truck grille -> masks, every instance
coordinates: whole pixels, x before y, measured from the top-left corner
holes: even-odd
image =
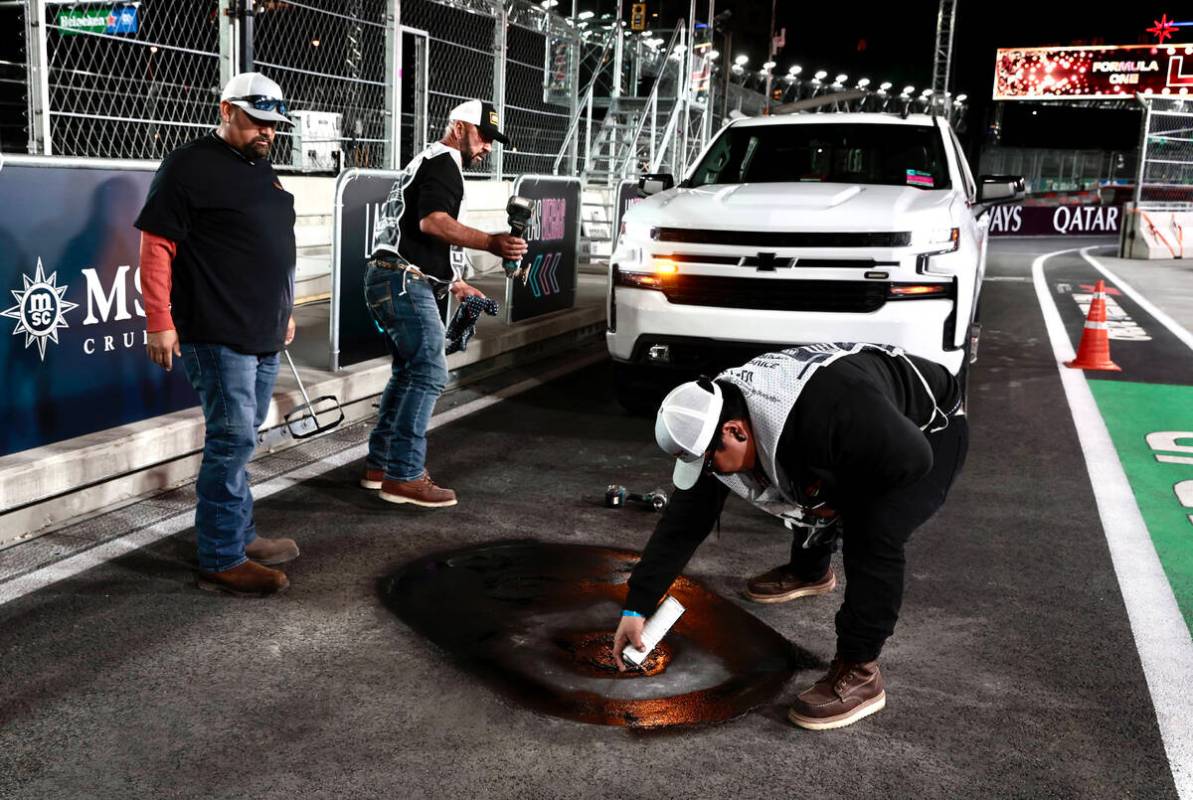
[[[662,289],[669,302],[676,304],[746,309],[854,313],[866,313],[878,310],[885,304],[888,287],[887,282],[782,280],[672,274],[664,277]]]
[[[911,232],[766,232],[668,228],[657,229],[657,241],[702,244],[728,245],[746,247],[805,248],[852,247],[901,247],[911,245]]]

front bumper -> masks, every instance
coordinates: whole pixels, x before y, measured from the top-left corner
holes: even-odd
[[[953,322],[955,304],[952,299],[925,299],[887,303],[879,309],[865,314],[779,311],[672,304],[660,291],[617,287],[611,317],[616,319],[616,329],[606,333],[609,353],[620,362],[700,369],[715,367],[721,358],[740,358],[739,364],[758,353],[794,345],[831,341],[874,342],[896,345],[913,354],[944,364],[955,374],[960,370],[965,352],[945,347],[945,333]],[[665,343],[674,354],[671,363],[649,359],[650,346]]]

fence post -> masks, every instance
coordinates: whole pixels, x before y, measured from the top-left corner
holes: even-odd
[[[571,75],[570,79],[573,90],[570,94],[569,111],[570,120],[576,120],[579,113],[580,91],[580,64],[583,54],[583,41],[575,25],[575,0],[573,0],[572,7],[573,14],[572,19],[573,24],[570,33],[573,38],[571,43],[572,53],[570,68]],[[579,125],[576,124],[576,133],[570,140],[568,153],[569,175],[574,176],[578,175],[579,132]]]
[[[401,107],[400,103],[401,81],[400,73],[401,59],[400,0],[389,0],[386,21],[385,111],[387,136],[385,166],[393,171],[400,167],[400,119]]]
[[[1138,93],[1135,98],[1144,105],[1145,113],[1142,124],[1141,139],[1139,151],[1139,168],[1137,173],[1134,197],[1134,207],[1139,208],[1141,201],[1143,184],[1146,176],[1148,137],[1151,125],[1151,115],[1152,109],[1151,102]]]
[[[25,15],[28,87],[27,100],[28,126],[28,150],[30,154],[53,155],[49,108],[48,67],[46,13],[45,0],[33,0],[28,3]]]
[[[505,5],[501,0],[497,0],[491,6],[495,15],[494,38],[494,50],[495,56],[493,82],[493,103],[503,127],[509,127],[505,111],[505,94],[507,59],[507,32],[508,16]],[[494,147],[492,156],[494,179],[502,181],[504,173],[504,147]]]
[[[236,23],[236,8],[239,0],[228,0],[220,7],[218,15],[219,39],[219,77],[221,89],[237,72],[236,66],[237,54],[237,41],[238,27]]]

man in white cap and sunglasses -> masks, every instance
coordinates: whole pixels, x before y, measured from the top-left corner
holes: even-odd
[[[426,467],[427,430],[434,407],[448,380],[442,301],[449,291],[457,301],[485,295],[463,280],[463,248],[488,251],[504,259],[519,260],[528,251],[526,241],[508,234],[490,234],[458,222],[464,197],[464,169],[478,165],[491,151],[494,143],[509,144],[492,103],[471,99],[451,109],[442,139],[414,156],[393,185],[377,222],[364,283],[365,300],[376,325],[385,334],[393,371],[381,398],[378,421],[369,438],[369,450],[360,486],[377,491],[381,501],[425,508],[442,508],[457,505],[456,492],[433,482]]]
[[[665,397],[656,417],[656,441],[673,458],[676,492],[631,575],[625,608],[615,636],[615,655],[629,642],[639,647],[644,617],[649,616],[715,523],[730,491],[779,520],[794,534],[789,562],[748,581],[745,597],[759,603],[778,603],[832,592],[837,584],[830,560],[841,538],[846,587],[836,622],[836,654],[827,673],[798,696],[788,715],[793,724],[812,731],[843,727],[885,707],[885,691],[877,660],[885,640],[893,633],[901,604],[904,576],[904,546],[911,534],[940,508],[965,458],[969,438],[958,381],[942,366],[884,345],[824,343],[765,354],[716,377],[682,384]]]
[[[244,596],[270,595],[288,588],[287,575],[274,567],[299,556],[293,539],[261,537],[256,532],[246,465],[256,445],[256,434],[267,413],[278,366],[278,352],[294,338],[293,302],[295,258],[294,197],[281,186],[268,158],[278,124],[290,123],[281,87],[263,74],[253,72],[235,75],[222,90],[218,125],[213,131],[170,152],[162,162],[135,225],[142,231],[140,258],[149,358],[168,372],[179,357],[200,402],[206,421],[204,453],[196,484],[197,504],[195,524],[198,549],[199,587]]]

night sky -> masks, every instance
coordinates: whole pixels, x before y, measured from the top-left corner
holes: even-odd
[[[802,65],[805,75],[824,68],[831,76],[843,72],[853,81],[868,76],[875,85],[888,80],[899,88],[910,84],[921,90],[930,84],[939,3],[933,0],[875,3],[802,2],[777,0],[775,29],[786,28],[786,46],[776,55],[776,74],[785,74],[792,63]],[[1164,14],[1179,21],[1193,20],[1193,8],[1189,3],[1140,1],[1105,12],[1095,4],[1066,2],[1013,2],[958,0],[951,84],[954,93],[967,93],[971,102],[967,139],[977,146],[990,105],[996,49],[1002,47],[1094,44],[1117,45],[1154,43],[1154,37],[1145,30]],[[1025,103],[1006,110],[1004,144],[1134,149],[1139,135],[1138,112],[1042,107],[1034,117]],[[766,61],[772,3],[768,0],[718,0],[716,10],[732,9],[733,53],[745,53],[756,70]],[[661,14],[654,23],[664,25],[689,15],[689,3],[682,0],[652,0],[647,11]],[[577,0],[581,10],[616,11],[615,0]],[[698,0],[696,17],[699,22],[708,19],[708,0]],[[1193,27],[1179,29],[1175,41],[1193,42]],[[626,19],[629,13],[629,0],[625,0]]]

